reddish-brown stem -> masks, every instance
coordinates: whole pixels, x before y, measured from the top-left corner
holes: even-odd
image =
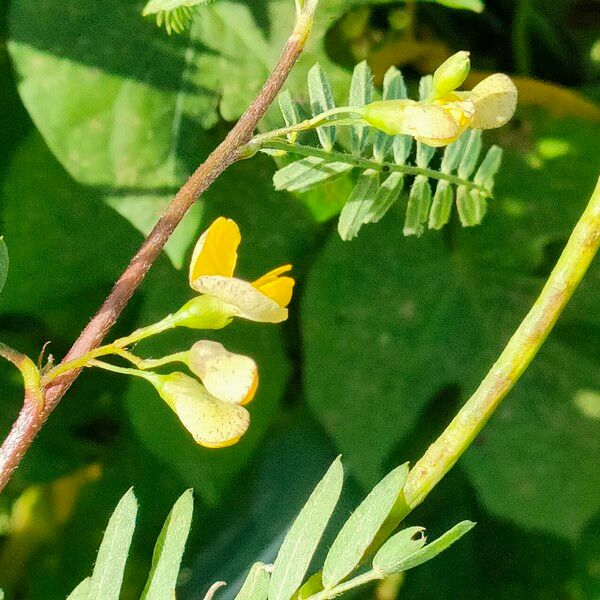
[[[256,126],[276,97],[300,54],[311,27],[315,2],[306,2],[305,14],[301,15],[292,34],[289,38],[276,65],[257,96],[224,140],[198,168],[179,191],[114,286],[110,294],[66,355],[62,362],[77,358],[98,346],[111,328],[167,242],[174,230],[188,210],[199,197],[228,167],[241,158],[240,150],[251,138]],[[4,487],[47,418],[81,371],[71,371],[54,380],[45,391],[45,401],[42,410],[32,410],[27,398],[16,421],[0,449],[0,492]]]

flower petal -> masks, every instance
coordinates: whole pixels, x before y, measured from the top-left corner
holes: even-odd
[[[252,286],[259,290],[259,291],[273,300],[282,308],[286,307],[290,302],[292,297],[295,280],[290,277],[281,277],[280,275],[291,270],[292,266],[288,264],[274,269],[252,283]]]
[[[511,79],[505,74],[497,73],[486,78],[473,88],[469,96],[475,107],[475,115],[471,127],[478,129],[490,129],[499,127],[507,123],[514,114],[517,102],[517,89]]]
[[[232,277],[237,260],[237,249],[241,240],[241,235],[237,224],[232,220],[219,216],[202,235],[195,246],[190,264],[189,277],[190,283],[199,276],[206,275],[219,275]]]
[[[183,373],[176,372],[161,377],[160,384],[156,386],[161,396],[174,411],[184,426],[192,435],[196,442],[206,447],[215,448],[223,447],[235,444],[248,429],[250,421],[248,411],[239,405],[221,401],[214,397],[196,380]]]
[[[275,301],[245,281],[231,277],[216,276],[202,276],[191,282],[192,288],[201,293],[214,296],[231,306],[232,315],[254,321],[276,323],[286,320],[288,315],[287,309],[282,307]]]
[[[199,377],[210,394],[222,401],[235,404],[247,404],[253,399],[258,385],[258,369],[256,363],[249,357],[227,351],[223,345],[217,342],[205,340],[195,343],[190,350],[189,359],[189,366],[193,373]]]

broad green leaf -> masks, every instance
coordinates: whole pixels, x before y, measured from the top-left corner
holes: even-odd
[[[354,68],[350,86],[350,92],[348,106],[356,107],[360,107],[364,106],[372,101],[374,92],[372,72],[366,61],[363,61]],[[350,129],[351,138],[350,139],[352,152],[357,156],[361,156],[368,142],[370,128],[360,125],[353,125]]]
[[[335,107],[331,85],[328,76],[318,62],[308,73],[308,91],[310,99],[310,105],[313,116],[323,113]],[[320,127],[316,130],[321,144],[325,150],[331,151],[336,137],[336,128],[333,126]]]
[[[187,490],[176,502],[163,527],[155,545],[150,573],[140,600],[162,600],[174,595],[182,559],[191,524],[193,511],[193,495],[192,490]]]
[[[340,215],[338,225],[338,231],[341,238],[346,241],[355,238],[363,224],[369,222],[371,213],[380,187],[379,180],[379,172],[369,169],[359,176],[358,181]]]
[[[422,415],[436,407],[435,400],[447,386],[455,386],[461,402],[473,392],[535,300],[566,239],[585,206],[598,177],[589,123],[572,119],[559,121],[529,112],[525,126],[532,129],[531,150],[524,155],[520,146],[506,148],[484,228],[455,230],[450,247],[434,232],[420,240],[405,239],[395,219],[383,219],[376,227],[368,228],[350,245],[331,237],[307,279],[302,319],[306,387],[309,406],[352,465],[352,472],[368,490],[385,474],[394,451],[412,444]],[[593,315],[598,313],[599,270],[594,264],[537,357],[481,433],[480,442],[473,445],[460,460],[486,509],[494,515],[520,525],[572,539],[600,508],[600,499],[591,490],[600,488],[600,422],[582,409],[581,397],[600,388],[593,334]],[[567,150],[562,156],[548,158],[543,154],[545,140],[559,141]],[[362,423],[360,439],[356,438],[356,422]]]
[[[454,200],[454,188],[446,181],[440,179],[437,184],[435,193],[433,199],[429,217],[428,226],[431,229],[441,229],[447,224],[450,218],[453,200]]]
[[[408,474],[408,464],[404,464],[391,471],[382,481],[377,484],[365,499],[352,514],[341,530],[331,547],[324,563],[322,575],[322,581],[325,588],[331,588],[344,579],[358,566],[365,552],[375,538],[378,532],[395,505],[401,497],[401,493]]]
[[[0,236],[0,293],[4,286],[8,274],[9,260],[8,250],[5,243],[3,238]]]
[[[328,162],[322,159],[315,157],[307,157],[291,163],[277,171],[273,177],[273,183],[276,190],[282,190],[302,192],[324,182],[331,180],[349,172],[352,168],[350,164],[339,162]]]
[[[88,577],[81,582],[71,593],[67,598],[67,600],[88,600],[91,582],[91,578]],[[3,596],[0,592],[0,600],[3,600]]]
[[[263,563],[259,562],[253,565],[240,591],[234,600],[266,600],[268,596],[270,579],[269,573],[266,569],[267,565]]]
[[[309,565],[337,503],[342,489],[344,474],[339,456],[332,465],[314,490],[292,525],[285,538],[275,561],[269,589],[269,600],[288,600],[301,585]]]
[[[89,600],[119,600],[124,571],[135,527],[138,504],[132,489],[130,489],[120,501],[110,519],[101,544],[89,585]]]
[[[404,236],[409,236],[413,235],[418,236],[422,235],[427,222],[432,199],[431,187],[427,177],[418,174],[415,179],[410,191],[403,230]]]
[[[410,529],[402,531],[389,539],[377,553],[373,561],[374,569],[388,575],[405,571],[431,560],[458,540],[474,527],[475,523],[468,521],[463,521],[429,544],[425,545],[426,538],[420,535],[422,528],[410,528],[417,531],[410,534]],[[415,533],[420,536],[413,540]]]
[[[397,201],[399,198],[404,186],[404,177],[402,173],[395,172],[390,174],[381,185],[378,191],[370,211],[369,222],[375,223],[379,221]]]

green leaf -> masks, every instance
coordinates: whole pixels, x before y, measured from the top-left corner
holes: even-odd
[[[410,191],[403,232],[405,236],[415,235],[420,237],[424,230],[424,225],[427,221],[432,200],[432,194],[430,185],[427,177],[418,174],[415,179]]]
[[[155,545],[150,573],[140,600],[162,600],[174,595],[181,563],[192,520],[193,508],[193,490],[187,490],[176,502],[166,521]]]
[[[296,103],[293,99],[288,89],[286,89],[280,93],[278,97],[278,104],[286,125],[288,127],[300,123],[300,118],[299,109]],[[293,142],[297,137],[297,133],[291,133],[287,135],[289,141]]]
[[[399,198],[404,186],[404,177],[402,173],[395,172],[389,175],[381,185],[378,191],[370,211],[369,222],[374,223],[380,221],[390,208],[396,203]]]
[[[460,220],[463,227],[468,227],[480,224],[487,210],[487,201],[477,190],[469,190],[463,186],[458,186],[456,194],[456,200],[457,208]]]
[[[408,474],[408,464],[404,464],[391,471],[382,481],[378,483],[346,522],[330,548],[323,567],[322,580],[324,588],[331,588],[344,579],[358,566],[365,552],[372,543],[381,527],[399,499],[402,499],[401,493]]]
[[[338,231],[341,238],[346,241],[354,238],[364,223],[369,222],[372,209],[379,191],[379,172],[369,169],[360,175],[356,184],[351,194],[340,215],[338,225]]]
[[[81,582],[71,593],[67,598],[67,600],[88,600],[91,582],[91,578],[88,577]],[[0,600],[3,600],[3,596],[0,592]]]
[[[461,135],[458,139],[447,146],[443,154],[440,170],[444,173],[449,174],[455,171],[464,155],[465,149],[470,139],[470,132],[468,131]]]
[[[101,544],[91,578],[89,590],[89,600],[118,600],[123,579],[124,571],[135,526],[138,505],[132,488],[121,499],[110,519]]]
[[[366,61],[361,61],[354,69],[351,81],[348,107],[360,107],[364,106],[372,101],[374,91],[373,82],[373,76],[371,70]],[[352,152],[358,156],[362,155],[368,142],[369,128],[361,125],[353,125],[350,129],[350,139]]]
[[[448,222],[450,218],[452,205],[454,198],[454,190],[448,181],[440,180],[437,184],[431,207],[428,224],[428,228],[438,230],[444,227]]]
[[[3,238],[0,236],[0,293],[1,293],[7,278],[8,273],[9,261],[8,249],[7,248]]]
[[[341,176],[351,170],[353,166],[340,162],[328,162],[323,159],[315,157],[307,157],[296,161],[278,170],[273,177],[273,183],[276,190],[286,190],[292,192],[301,192],[306,191],[317,185]]]
[[[344,474],[340,458],[338,456],[314,490],[292,525],[285,538],[275,561],[269,589],[269,600],[288,600],[301,585],[309,565],[337,503],[342,489]]]
[[[502,149],[495,145],[488,150],[475,175],[474,180],[475,184],[483,186],[487,190],[491,192],[493,188],[494,178],[500,167],[502,160]]]
[[[427,540],[424,527],[417,526],[413,526],[400,531],[389,539],[376,554],[373,560],[373,569],[383,575],[388,575],[399,572],[398,564],[418,551],[425,545]]]
[[[402,74],[396,67],[392,66],[387,71],[384,77],[383,88],[383,100],[398,99],[403,99],[407,97],[407,91]],[[384,134],[381,130],[376,130],[373,147],[373,157],[380,162],[384,161],[395,137]],[[409,136],[396,136],[400,140],[407,141],[412,145],[412,138]],[[410,149],[410,145],[407,151],[407,156]],[[405,159],[398,163],[403,164]]]
[[[235,598],[235,600],[266,600],[268,596],[269,590],[270,576],[264,563],[258,562],[253,565],[240,591]]]
[[[311,109],[313,116],[323,113],[335,107],[331,86],[328,76],[318,63],[312,67],[308,73],[308,89],[310,100]],[[325,150],[331,151],[336,137],[336,128],[332,126],[320,127],[316,130],[321,144]]]
[[[472,174],[477,164],[481,150],[482,143],[481,140],[482,135],[480,130],[470,130],[468,133],[468,138],[457,171],[458,176],[463,179],[468,179]]]
[[[449,246],[441,236],[429,235],[418,241],[404,238],[395,219],[384,219],[375,227],[367,227],[351,245],[331,237],[307,278],[302,316],[304,368],[308,405],[351,464],[352,473],[368,490],[388,471],[390,459],[401,460],[398,449],[413,447],[425,420],[438,416],[433,436],[443,429],[453,414],[440,414],[442,391],[452,388],[462,403],[475,389],[538,296],[546,277],[589,198],[599,175],[588,122],[571,119],[554,120],[545,113],[524,113],[524,126],[533,132],[526,154],[519,145],[506,148],[484,228],[454,230]],[[598,393],[600,382],[596,361],[593,317],[599,310],[597,290],[600,272],[594,265],[531,366],[498,409],[475,443],[460,460],[484,507],[500,519],[562,538],[575,539],[587,521],[600,510],[600,498],[590,490],[600,488],[600,422],[582,408],[586,392]],[[559,157],[544,157],[545,140],[559,142],[567,151]],[[361,422],[361,438],[356,438],[356,422]]]
[[[373,568],[385,575],[389,575],[402,572],[420,565],[434,558],[463,536],[476,525],[470,521],[463,521],[426,546],[426,539],[422,534],[423,528],[411,528],[400,532],[389,539],[377,553],[373,561]],[[419,535],[415,540],[415,534]]]

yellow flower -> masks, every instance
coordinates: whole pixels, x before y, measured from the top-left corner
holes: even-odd
[[[190,350],[188,357],[188,366],[193,373],[198,376],[210,394],[222,401],[230,403],[243,405],[248,403],[254,398],[258,385],[258,369],[256,363],[249,357],[227,351],[223,345],[217,342],[205,340],[195,343]]]
[[[160,395],[176,414],[185,428],[190,432],[196,442],[206,447],[213,448],[225,447],[235,444],[248,429],[250,420],[248,411],[236,403],[224,401],[215,397],[197,380],[181,372],[175,372],[167,375],[163,375],[155,373],[145,373],[144,377],[154,385]]]
[[[193,253],[189,271],[189,281],[192,288],[200,293],[214,297],[224,303],[231,315],[254,321],[277,323],[285,320],[288,315],[287,306],[291,300],[294,283],[294,279],[288,276],[281,276],[291,269],[291,265],[284,265],[273,270],[251,283],[233,276],[237,260],[237,249],[241,240],[239,228],[234,221],[219,216],[200,238]]]
[[[406,134],[430,146],[444,146],[456,140],[467,128],[480,129],[498,128],[508,122],[515,112],[517,100],[517,90],[511,79],[503,74],[494,74],[485,79],[469,92],[453,91],[440,98],[417,102],[413,100],[387,100],[371,103],[363,108],[364,119],[371,125],[390,135]]]

